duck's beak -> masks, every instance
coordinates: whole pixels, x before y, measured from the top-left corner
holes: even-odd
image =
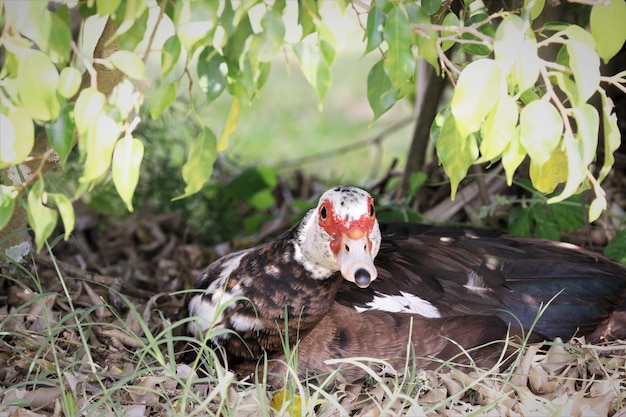
[[[341,237],[341,243],[336,254],[336,258],[338,262],[342,276],[347,280],[354,283],[361,288],[365,288],[369,286],[371,282],[377,278],[377,272],[371,250],[371,244],[366,233],[361,228],[353,228],[347,233],[343,233]]]

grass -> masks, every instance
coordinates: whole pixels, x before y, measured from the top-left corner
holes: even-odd
[[[107,288],[119,300],[114,307],[97,294],[95,284],[68,278],[56,267],[56,290],[46,289],[36,268],[33,273],[20,265],[20,273],[31,282],[5,277],[15,284],[23,301],[1,312],[0,322],[0,416],[22,411],[26,415],[49,415],[128,416],[141,415],[204,416],[290,415],[295,416],[401,415],[501,415],[506,412],[518,415],[610,415],[624,411],[626,345],[622,342],[611,347],[616,353],[608,356],[607,347],[588,345],[581,340],[574,344],[557,341],[541,346],[519,344],[513,366],[500,373],[498,365],[488,370],[441,360],[437,371],[414,369],[412,358],[418,355],[408,343],[404,369],[381,373],[380,369],[392,370],[385,361],[375,358],[345,358],[328,362],[335,365],[360,367],[368,375],[363,383],[345,384],[333,373],[314,380],[299,381],[294,367],[297,362],[297,347],[286,347],[287,367],[285,389],[277,391],[267,386],[262,362],[256,379],[237,380],[234,374],[220,364],[220,351],[208,347],[205,341],[189,337],[180,331],[193,319],[172,320],[151,301],[141,306],[121,293]],[[198,353],[191,362],[181,361],[180,349],[182,345],[192,346]]]

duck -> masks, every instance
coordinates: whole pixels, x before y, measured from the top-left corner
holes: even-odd
[[[626,338],[626,266],[571,244],[532,238],[514,237],[485,231],[403,222],[378,222],[373,197],[363,189],[352,186],[337,186],[323,193],[316,207],[308,212],[299,223],[271,240],[258,246],[230,253],[213,262],[199,277],[187,298],[188,330],[191,335],[221,350],[230,369],[241,377],[261,374],[262,367],[270,385],[281,386],[286,375],[290,352],[297,351],[297,373],[303,379],[333,374],[347,383],[364,378],[363,368],[346,365],[346,358],[375,358],[394,368],[404,366],[409,355],[417,368],[432,369],[452,359],[482,367],[492,367],[512,345],[505,340],[517,340],[521,344],[584,336],[588,342]]]

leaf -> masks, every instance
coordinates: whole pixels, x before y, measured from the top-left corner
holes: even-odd
[[[460,26],[460,21],[458,17],[454,12],[450,11],[445,15],[443,22],[443,26],[456,27]],[[447,40],[443,41],[441,46],[443,51],[445,52],[455,44],[455,40]],[[441,35],[447,37],[454,32],[448,32],[442,31]]]
[[[34,145],[34,126],[33,121],[29,116],[26,111],[20,108],[16,108],[7,115],[0,114],[0,131],[2,140],[0,142],[0,168],[7,166],[21,163],[28,157]]]
[[[176,91],[175,87],[173,83],[162,83],[157,89],[154,93],[149,103],[149,109],[152,119],[157,119],[163,112],[166,109],[176,100]]]
[[[120,4],[122,0],[96,0],[96,4],[98,16],[102,17],[107,16],[115,12]]]
[[[549,204],[560,202],[573,195],[578,191],[581,184],[586,177],[589,169],[582,162],[578,141],[573,136],[565,135],[563,140],[565,147],[565,152],[567,156],[568,166],[568,177],[565,186],[560,194],[551,198],[546,202]]]
[[[476,36],[469,33],[462,33],[461,38],[465,40],[472,40],[480,43],[475,44],[469,43],[462,44],[462,49],[473,55],[482,56],[486,56],[490,54],[492,50],[492,46],[476,37]],[[495,34],[495,30],[490,21],[476,28],[478,31],[490,38],[494,38]],[[470,26],[479,22],[485,21],[488,17],[485,13],[479,12],[469,17],[463,26]]]
[[[317,1],[315,0],[298,0],[298,23],[302,29],[302,34],[301,39],[303,39],[307,36],[315,31],[316,22],[320,21],[321,17],[319,13]]]
[[[187,50],[191,51],[197,43],[203,39],[207,39],[214,30],[217,24],[217,9],[220,3],[216,1],[209,2],[187,1],[176,2],[176,9],[174,21],[176,32],[182,46]]]
[[[530,13],[530,16],[531,20],[534,20],[540,15],[544,8],[545,4],[545,0],[524,0],[524,9]],[[528,10],[529,5],[530,6],[530,10]]]
[[[46,125],[46,133],[52,147],[58,155],[60,164],[64,166],[67,160],[68,155],[72,149],[76,126],[74,120],[74,114],[73,116],[75,105],[72,103],[64,103],[59,116],[55,121]]]
[[[603,251],[604,255],[621,263],[626,265],[626,228],[617,233],[613,239],[608,243]]]
[[[502,71],[505,76],[509,74],[518,58],[517,53],[523,42],[527,26],[523,19],[515,14],[511,14],[503,19],[496,31],[494,41],[494,55],[495,61],[499,63]]]
[[[202,52],[198,58],[197,64],[198,82],[199,87],[206,95],[209,102],[213,101],[222,93],[226,86],[228,81],[225,72],[224,73],[225,62],[224,58],[212,47],[206,47]]]
[[[578,99],[577,106],[585,103],[595,93],[599,86],[600,80],[600,64],[598,55],[593,48],[582,42],[569,40],[566,46],[569,57],[569,63],[573,73],[578,93]]]
[[[580,106],[572,108],[571,111],[575,119],[577,128],[576,137],[580,144],[582,162],[586,167],[595,160],[599,133],[599,116],[597,111],[591,104],[584,104]]]
[[[379,117],[393,107],[393,106],[398,100],[398,95],[397,90],[392,89],[392,86],[388,76],[384,69],[384,65],[382,60],[380,60],[369,70],[367,81],[367,95],[370,106],[374,114],[372,122],[376,121]]]
[[[427,15],[431,16],[437,13],[441,7],[441,0],[422,0],[421,4],[424,11]]]
[[[530,103],[521,110],[520,119],[520,141],[528,153],[532,162],[539,167],[546,163],[550,157],[553,151],[560,142],[563,130],[563,121],[558,111],[552,104],[545,100],[538,100]]]
[[[118,193],[126,205],[129,211],[133,211],[132,199],[139,179],[141,164],[144,152],[144,145],[140,140],[128,136],[118,141],[113,152],[112,169],[112,176],[113,182]]]
[[[439,56],[437,48],[438,34],[437,30],[422,30],[417,33],[415,42],[418,49],[418,55],[424,59],[435,68],[437,75],[440,75]],[[415,5],[413,9],[415,12],[415,16],[411,18],[411,22],[415,20],[419,23],[429,24],[431,23],[431,19],[421,7]]]
[[[607,203],[606,199],[604,195],[600,195],[593,199],[589,206],[588,215],[588,219],[589,223],[596,221],[607,207]]]
[[[146,70],[144,62],[136,55],[132,52],[123,50],[117,50],[108,59],[114,66],[132,79],[143,80],[146,76]]]
[[[0,231],[7,225],[10,220],[12,216],[18,192],[17,188],[12,186],[7,186],[0,183]]]
[[[188,158],[182,169],[183,178],[187,184],[183,194],[172,199],[174,201],[190,196],[201,190],[205,182],[209,180],[213,171],[213,167],[217,154],[216,146],[217,142],[215,135],[210,129],[205,127],[197,138],[195,139],[190,148]]]
[[[373,3],[368,14],[366,32],[367,42],[365,52],[366,54],[379,47],[383,40],[383,30],[385,22],[385,14],[382,8],[378,7]]]
[[[626,40],[626,25],[623,24],[626,20],[626,3],[622,0],[609,0],[609,4],[603,3],[593,4],[590,15],[590,31],[596,43],[596,49],[599,55],[603,60],[606,63],[619,52]]]
[[[181,45],[179,40],[177,36],[173,35],[165,41],[162,48],[161,57],[161,72],[163,79],[167,76],[177,63],[180,57],[181,49]]]
[[[478,156],[478,148],[474,135],[463,136],[457,128],[454,116],[450,114],[443,124],[439,138],[435,144],[438,157],[442,164],[446,173],[450,179],[451,183],[451,199],[454,200],[458,186],[465,177],[469,168],[476,160]]]
[[[285,27],[280,13],[272,9],[266,12],[261,20],[262,32],[251,37],[249,48],[249,52],[254,58],[260,62],[270,62],[283,45],[285,33]]]
[[[615,161],[614,153],[619,147],[621,143],[621,135],[616,114],[613,112],[614,106],[612,99],[607,96],[605,91],[601,88],[600,92],[602,107],[602,124],[604,135],[604,162],[597,179],[599,183],[602,182],[610,172]]]
[[[104,174],[110,166],[114,147],[119,137],[121,130],[117,123],[110,117],[103,113],[98,116],[88,132],[86,144],[86,159],[84,172],[79,182],[89,182],[98,178]]]
[[[481,157],[477,162],[483,162],[492,161],[499,157],[513,139],[515,134],[519,113],[516,101],[512,96],[505,94],[500,97],[498,102],[492,111],[487,116],[482,131],[482,140],[480,144],[480,151]]]
[[[225,125],[217,145],[217,151],[222,151],[226,149],[228,144],[228,140],[230,136],[236,129],[237,123],[239,117],[240,105],[240,101],[238,97],[234,97],[228,117],[227,121]]]
[[[329,66],[321,52],[319,46],[308,43],[301,43],[295,45],[294,50],[302,71],[309,84],[314,87],[318,97],[318,108],[322,108],[323,101],[330,87],[330,70]]]
[[[54,201],[58,211],[61,216],[65,231],[64,236],[64,240],[67,241],[71,234],[74,229],[75,221],[75,215],[73,207],[68,197],[63,194],[57,193],[48,193],[48,199],[52,198]]]
[[[567,157],[559,147],[555,148],[550,157],[543,165],[539,167],[535,164],[530,164],[529,171],[530,176],[533,186],[539,191],[546,194],[552,193],[558,185],[565,182],[568,177],[568,166]]]
[[[513,137],[504,151],[502,155],[502,164],[504,168],[507,181],[507,185],[511,185],[514,174],[516,170],[525,158],[527,154],[519,139],[520,134],[520,130],[518,126]]]
[[[34,231],[36,248],[37,252],[40,252],[46,240],[52,233],[57,223],[58,213],[54,210],[43,205],[44,189],[44,182],[40,179],[34,184],[29,192],[27,200],[27,212],[29,224]]]
[[[415,75],[416,61],[411,49],[412,41],[412,31],[410,27],[408,17],[405,12],[401,7],[395,7],[388,15],[384,27],[384,36],[385,40],[389,46],[384,62],[384,68],[391,81],[393,87],[398,87],[409,79]]]
[[[69,99],[73,97],[77,93],[81,83],[82,79],[82,74],[76,68],[70,67],[65,67],[61,72],[57,89],[58,93],[64,98]]]
[[[17,78],[18,92],[22,106],[29,114],[31,118],[38,120],[45,121],[54,120],[58,116],[60,109],[60,104],[58,100],[56,92],[59,80],[59,75],[56,68],[47,55],[40,51],[35,50],[31,50],[20,61],[17,72]]]
[[[142,3],[147,4],[147,3],[136,0],[131,1],[125,0],[124,4],[126,4],[128,9],[128,5],[132,3],[138,4],[133,8],[132,6],[123,16],[123,21],[119,25],[118,31],[116,32],[117,40],[119,44],[119,50],[135,51],[136,47],[146,36],[149,13],[148,7],[142,10]],[[132,19],[126,19],[127,13],[131,12]],[[137,16],[133,12],[141,12]],[[115,19],[117,23],[121,19]],[[114,16],[118,16],[117,12]]]
[[[77,99],[75,105],[74,118],[79,135],[85,133],[91,126],[104,107],[106,100],[106,96],[95,88],[90,87],[82,90]]]
[[[480,59],[469,64],[461,73],[454,91],[450,107],[456,121],[456,125],[462,137],[480,129],[482,123],[502,95],[506,93],[499,66],[493,59]]]

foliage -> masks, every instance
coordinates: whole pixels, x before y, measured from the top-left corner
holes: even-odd
[[[287,1],[161,1],[154,5],[142,0],[79,2],[77,6],[83,21],[92,16],[108,18],[93,57],[86,56],[71,39],[69,6],[65,4],[52,13],[44,1],[16,2],[0,1],[1,44],[4,60],[0,76],[0,125],[2,129],[0,208],[0,228],[5,226],[20,201],[24,202],[39,251],[60,217],[68,234],[73,230],[74,213],[70,202],[80,198],[109,174],[121,199],[131,212],[146,147],[154,144],[137,136],[142,106],[147,107],[152,118],[160,118],[181,93],[188,92],[190,106],[186,115],[199,127],[188,149],[187,159],[181,170],[186,186],[175,200],[198,193],[211,177],[220,151],[227,147],[242,107],[255,99],[267,79],[273,59],[284,47],[293,51],[303,73],[316,92],[320,108],[331,86],[330,69],[336,54],[334,36],[320,12],[320,1],[298,0],[297,24],[302,34],[295,44],[285,41]],[[452,197],[472,164],[502,160],[509,183],[523,159],[530,157],[533,186],[545,194],[559,190],[548,202],[558,202],[591,187],[596,196],[589,209],[589,220],[595,220],[607,206],[601,184],[613,165],[612,154],[621,141],[611,100],[607,96],[603,85],[612,85],[624,91],[625,73],[602,77],[599,70],[600,60],[609,61],[624,44],[626,32],[619,23],[626,20],[626,6],[622,0],[610,0],[589,7],[589,30],[571,22],[534,26],[544,2],[530,1],[521,9],[489,14],[481,0],[468,1],[459,6],[437,0],[409,1],[375,0],[368,7],[359,1],[350,5],[355,12],[368,15],[364,30],[365,53],[379,53],[381,58],[370,70],[366,92],[376,120],[416,88],[416,59],[421,57],[456,84],[451,102],[443,108],[431,132],[441,162],[452,183]],[[48,158],[55,157],[63,167],[76,146],[82,172],[73,194],[53,193],[43,175]],[[196,107],[209,105],[226,91],[232,98],[230,111],[219,136],[202,120]],[[160,54],[159,85],[148,87],[146,60],[156,50]],[[598,174],[591,171],[602,126],[605,160]],[[155,34],[168,21],[174,29],[162,45],[155,44]],[[554,46],[560,50],[554,59],[542,58],[540,52]],[[600,94],[602,105],[598,110],[589,103],[593,94]],[[8,179],[10,168],[18,172],[19,181]],[[204,95],[201,104],[192,95],[199,88]],[[344,11],[350,2],[342,0],[337,3]],[[148,24],[150,14],[156,17],[154,26]],[[43,142],[43,152],[33,151]]]

